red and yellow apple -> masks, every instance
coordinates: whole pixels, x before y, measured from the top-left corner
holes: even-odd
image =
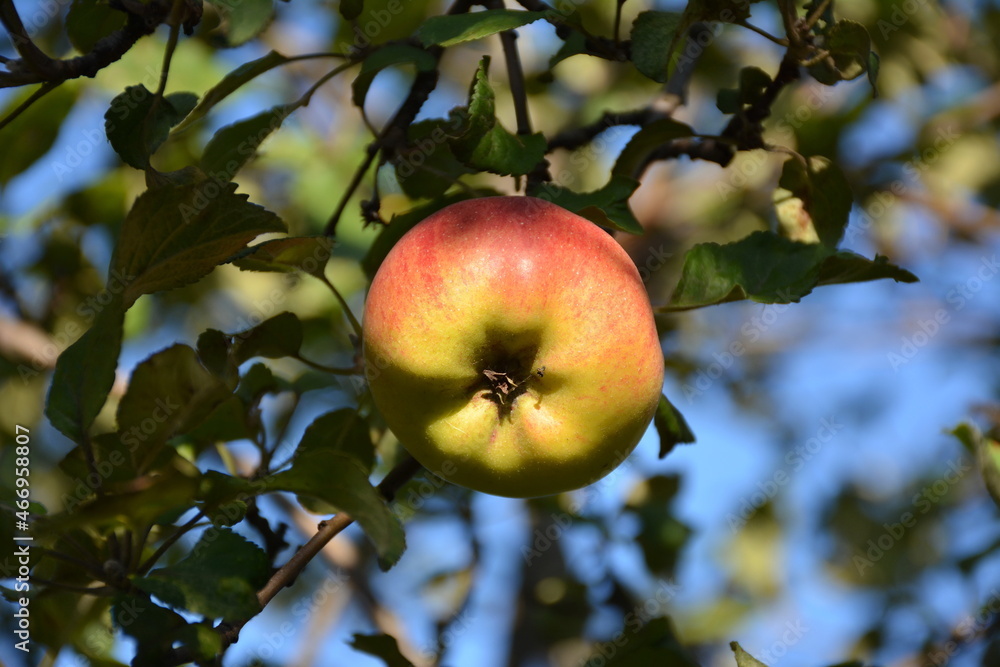
[[[662,390],[663,360],[649,300],[634,263],[614,238],[591,222],[549,202],[529,197],[489,197],[460,202],[438,211],[408,231],[390,251],[374,277],[365,306],[363,323],[366,375],[377,407],[400,442],[424,467],[454,483],[490,494],[514,497],[535,497],[575,489],[598,480],[622,461],[634,449],[653,417]]]

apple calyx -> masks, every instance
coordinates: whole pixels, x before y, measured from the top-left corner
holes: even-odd
[[[510,372],[501,372],[485,369],[482,372],[488,388],[488,397],[497,403],[501,414],[508,414],[515,399],[527,390],[529,380],[535,376],[540,378],[544,377],[545,367],[541,367],[531,372],[521,380],[513,380]]]

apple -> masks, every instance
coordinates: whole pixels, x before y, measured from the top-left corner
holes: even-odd
[[[634,263],[613,237],[593,223],[550,202],[523,196],[496,196],[458,202],[437,212],[410,229],[389,252],[371,283],[363,315],[363,346],[367,379],[376,405],[403,446],[425,467],[449,481],[481,492],[510,497],[536,497],[580,488],[605,476],[630,454],[649,425],[661,395],[664,364],[649,299]]]

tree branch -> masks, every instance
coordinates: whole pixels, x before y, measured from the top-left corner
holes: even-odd
[[[113,0],[110,6],[127,13],[126,25],[97,42],[89,53],[69,59],[53,59],[41,51],[31,40],[23,26],[11,0],[0,0],[0,20],[9,34],[21,58],[8,60],[4,63],[8,71],[0,73],[0,88],[21,86],[39,83],[55,83],[81,77],[94,77],[100,70],[117,61],[142,37],[151,34],[169,17],[173,4],[172,0],[150,0],[147,4],[126,3],[121,0]],[[184,26],[186,30],[191,30],[201,16],[189,8]]]
[[[298,549],[285,564],[276,571],[257,595],[262,610],[285,586],[290,586],[305,567],[333,538],[353,523],[354,519],[345,513],[341,513],[319,524],[318,530],[308,542]],[[378,492],[388,502],[392,501],[397,491],[423,467],[408,454],[385,477],[377,487]],[[238,641],[241,630],[253,617],[239,621],[221,624],[216,628],[222,638],[222,650]],[[157,664],[163,666],[171,666],[184,664],[193,660],[194,656],[189,649],[184,647],[167,652]]]

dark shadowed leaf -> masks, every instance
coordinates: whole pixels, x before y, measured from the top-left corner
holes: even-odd
[[[207,623],[190,623],[177,613],[153,603],[146,597],[132,594],[117,597],[111,611],[111,618],[114,625],[136,641],[134,664],[155,664],[170,650],[181,646],[190,650],[193,656],[202,660],[211,660],[221,649],[221,636]]]
[[[282,105],[278,105],[256,115],[221,128],[216,132],[206,146],[200,164],[202,171],[217,182],[229,181],[251,159],[256,155],[258,147],[269,135],[280,127],[285,118],[300,106],[296,103]]]
[[[124,26],[126,21],[126,16],[124,12],[112,9],[109,3],[98,0],[73,0],[65,20],[67,36],[74,48],[82,54],[90,52],[98,41]]]
[[[681,278],[669,303],[658,311],[669,312],[746,299],[762,303],[789,303],[798,301],[818,285],[857,282],[887,278],[902,282],[915,282],[917,278],[907,271],[889,263],[881,256],[872,261],[848,251],[835,251],[817,243],[803,243],[789,240],[769,232],[760,231],[736,242],[724,245],[709,243],[697,245],[686,254]]]
[[[847,224],[853,198],[848,181],[838,167],[825,157],[813,156],[807,158],[808,167],[795,157],[785,162],[774,198],[780,229],[792,240],[808,242],[820,242],[830,248],[835,248],[841,239]]]
[[[631,36],[632,42],[632,61],[639,72],[653,80],[662,83],[667,81],[670,60],[680,33],[688,24],[682,20],[682,15],[676,12],[644,11],[637,16],[632,26]]]
[[[347,20],[352,20],[357,18],[362,12],[364,5],[364,0],[341,0],[339,4],[339,10],[342,17]]]
[[[32,105],[30,111],[17,118],[7,127],[3,128],[1,149],[3,157],[0,161],[0,186],[5,185],[13,178],[27,169],[52,148],[67,116],[74,106],[77,97],[76,90],[71,84],[62,84]],[[33,90],[13,96],[0,113],[0,118],[5,118],[31,96]],[[74,167],[58,159],[53,166],[55,178],[62,180]],[[84,133],[84,137],[93,147],[104,142],[98,131],[93,130]]]
[[[556,204],[594,222],[599,225],[635,234],[643,234],[643,229],[632,213],[628,201],[632,194],[638,186],[639,182],[627,176],[613,175],[608,183],[597,191],[581,193],[549,183],[544,183],[529,188],[529,194]]]
[[[545,12],[532,12],[501,9],[491,9],[486,11],[429,17],[417,31],[416,35],[425,46],[438,45],[446,47],[482,38],[502,31],[514,29],[544,18]]]
[[[385,501],[369,482],[367,473],[354,456],[340,451],[323,449],[308,452],[296,457],[291,468],[275,475],[267,480],[268,489],[275,491],[287,491],[325,501],[345,512],[358,522],[376,549],[380,565],[386,570],[398,561],[405,548],[405,537],[399,520],[393,515]]]
[[[647,667],[651,665],[668,665],[672,667],[699,667],[698,663],[688,652],[679,641],[669,617],[652,618],[648,623],[628,623],[621,638],[623,642],[615,645],[622,647],[610,658],[600,652],[596,653],[585,663],[585,667]]]
[[[662,394],[654,418],[654,424],[660,438],[659,458],[665,457],[677,444],[688,443],[693,443],[697,440],[680,411]]]
[[[807,71],[819,82],[828,85],[832,85],[842,80],[850,80],[861,76],[868,68],[871,51],[871,38],[866,28],[861,24],[854,21],[844,19],[836,22],[825,34],[822,46],[830,53],[830,58],[810,66]]]
[[[184,432],[198,425],[232,393],[232,387],[228,387],[201,364],[195,350],[187,345],[177,344],[152,355],[138,365],[132,375],[128,389],[118,405],[117,418],[119,431],[123,438],[130,437],[141,443],[143,450],[151,450],[177,434]]]
[[[45,413],[54,427],[72,440],[81,442],[101,409],[114,383],[118,358],[121,346],[124,311],[120,294],[116,294],[109,305],[99,312],[91,328],[61,354],[57,360],[47,400]]]
[[[405,193],[412,198],[433,198],[441,195],[457,182],[460,176],[474,172],[455,156],[450,143],[453,138],[449,133],[460,132],[463,125],[460,117],[458,120],[432,119],[415,123],[407,129],[407,145],[398,149],[394,163],[397,180]]]
[[[228,260],[261,233],[286,231],[284,224],[276,215],[248,201],[247,195],[235,193],[235,184],[220,185],[211,180],[199,184],[158,188],[141,194],[126,217],[112,263],[113,269],[130,281],[126,288],[124,302],[127,308],[141,295],[182,286],[204,277],[217,265]]]
[[[370,472],[374,462],[374,449],[366,419],[353,409],[345,408],[323,414],[314,420],[307,428],[296,450],[296,456],[300,456],[308,452],[327,449],[346,453],[357,459],[366,472]]]
[[[403,656],[399,649],[397,641],[394,637],[386,634],[372,635],[354,634],[350,644],[354,649],[381,659],[387,667],[413,667],[412,663]]]
[[[263,57],[247,62],[230,72],[217,84],[212,88],[208,90],[196,106],[174,130],[176,132],[182,131],[207,114],[209,110],[244,85],[261,74],[288,62],[288,58],[275,51],[271,51]]]
[[[325,236],[308,236],[269,240],[247,248],[232,263],[242,270],[286,272],[297,270],[316,276],[323,276],[335,242],[332,238]]]
[[[153,570],[145,577],[137,577],[132,580],[138,588],[158,598],[172,607],[214,618],[237,620],[249,618],[261,609],[255,593],[269,578],[269,566],[267,557],[261,549],[241,536],[225,528],[212,528],[207,531],[184,559],[173,565]]]
[[[232,355],[239,365],[254,357],[278,358],[298,355],[303,339],[302,323],[296,315],[290,312],[283,312],[246,331],[230,335],[233,343]]]
[[[827,285],[860,282],[882,279],[891,279],[897,282],[904,282],[908,283],[917,282],[918,278],[910,272],[889,262],[885,256],[877,255],[873,261],[850,251],[839,251],[824,259],[821,265],[817,285]]]
[[[167,138],[171,128],[178,124],[197,104],[197,96],[191,93],[174,93],[165,96],[156,104],[154,95],[141,84],[128,87],[113,99],[105,116],[105,130],[112,147],[125,163],[137,169],[148,169],[150,165],[149,158]]]

